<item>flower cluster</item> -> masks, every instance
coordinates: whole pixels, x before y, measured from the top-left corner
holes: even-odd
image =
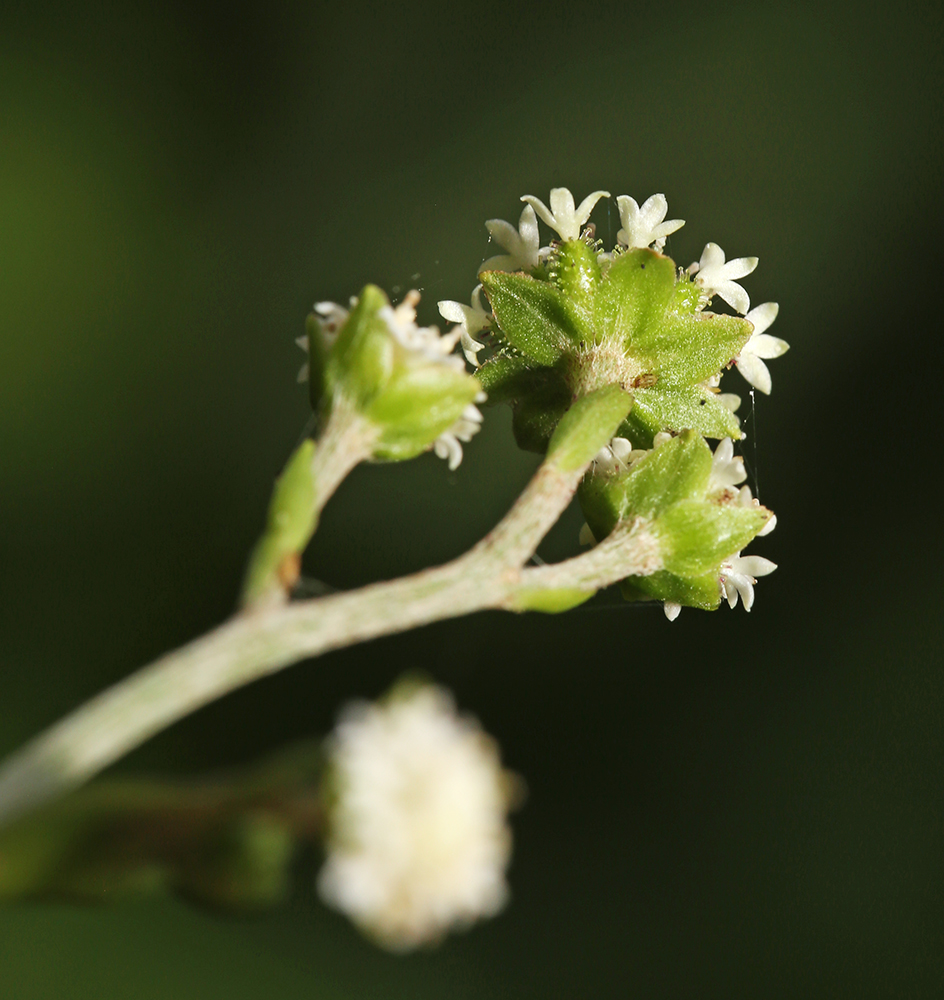
[[[511,405],[515,435],[521,447],[544,453],[556,426],[575,401],[605,385],[617,384],[632,395],[633,405],[614,437],[595,457],[579,495],[588,521],[580,541],[593,544],[623,520],[650,518],[662,534],[666,571],[623,583],[626,597],[663,600],[667,616],[674,619],[682,605],[713,608],[724,598],[751,608],[755,578],[776,568],[768,560],[739,554],[743,544],[773,529],[776,518],[752,497],[742,459],[734,456],[734,441],[744,437],[736,414],[741,397],[721,390],[722,374],[733,365],[754,388],[769,394],[772,379],[764,362],[785,353],[789,345],[765,332],[779,312],[776,302],[753,307],[741,281],[757,268],[757,257],[727,258],[718,244],[707,242],[699,260],[682,269],[663,253],[668,238],[685,224],[683,219],[668,219],[668,202],[661,192],[640,203],[626,194],[616,198],[621,223],[615,247],[604,248],[589,222],[593,209],[610,192],[597,190],[577,204],[569,189],[554,188],[548,204],[529,194],[517,228],[500,219],[487,222],[490,237],[505,251],[484,261],[470,305],[440,301],[440,313],[451,323],[491,402]],[[538,219],[556,234],[549,244],[541,245]],[[687,468],[688,490],[679,492],[678,468]],[[733,312],[711,311],[715,299],[725,303]],[[712,455],[704,438],[721,441]],[[651,457],[671,440],[659,459]]]
[[[420,293],[411,290],[394,308],[380,290],[368,285],[359,298],[351,298],[350,310],[330,301],[317,303],[309,320],[308,334],[297,342],[309,355],[309,362],[303,367],[298,379],[309,383],[312,405],[317,410],[329,409],[338,398],[345,398],[380,431],[373,457],[385,460],[408,458],[430,448],[454,470],[463,459],[462,442],[468,442],[481,426],[482,415],[475,404],[486,399],[479,383],[467,374],[462,360],[454,351],[463,334],[460,327],[443,336],[436,327],[422,327],[415,322]]]
[[[549,271],[544,265],[562,245],[591,237],[591,230],[584,229],[597,202],[610,193],[596,190],[577,206],[569,189],[557,188],[551,190],[550,207],[533,195],[522,196],[525,205],[517,228],[503,220],[493,219],[485,223],[491,238],[506,252],[486,259],[479,269],[479,274],[494,272],[525,273],[537,280],[549,278]],[[707,243],[700,259],[678,274],[679,283],[690,281],[695,312],[705,311],[716,295],[752,324],[748,338],[725,364],[735,364],[751,386],[769,394],[772,382],[764,361],[778,357],[789,348],[785,341],[764,333],[777,316],[778,304],[767,302],[751,311],[749,295],[738,282],[757,268],[757,257],[741,257],[727,262],[723,250],[715,243]],[[680,219],[667,220],[668,204],[664,194],[651,195],[641,206],[631,196],[621,195],[617,199],[621,225],[613,251],[595,247],[598,264],[604,269],[626,251],[649,249],[662,253],[667,238],[686,224]],[[480,365],[478,353],[493,345],[498,357],[520,347],[489,311],[481,306],[481,284],[475,290],[471,307],[447,299],[438,304],[444,318],[459,325],[465,357],[476,367]],[[553,229],[559,239],[546,247],[540,244],[538,218]],[[736,409],[738,398],[727,393],[727,404]],[[492,334],[491,343],[476,339],[477,334]],[[681,289],[678,297],[686,298]]]
[[[349,705],[327,747],[332,790],[327,860],[317,882],[323,899],[346,914],[381,943],[396,951],[436,942],[445,932],[499,912],[508,898],[505,874],[512,842],[506,819],[515,780],[501,768],[497,747],[473,718],[458,715],[450,695],[436,686],[401,683],[383,703]]]

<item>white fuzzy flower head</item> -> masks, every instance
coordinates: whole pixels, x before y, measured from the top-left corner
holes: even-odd
[[[742,349],[738,357],[733,360],[744,378],[755,388],[766,394],[770,393],[772,385],[770,373],[763,359],[769,360],[779,357],[789,349],[789,345],[786,341],[770,335],[765,332],[775,320],[779,311],[779,304],[772,302],[768,302],[754,308],[746,315],[746,319],[752,323],[754,328],[750,338]]]
[[[579,238],[581,229],[586,223],[595,205],[602,197],[611,197],[608,191],[597,191],[589,195],[575,208],[574,198],[568,188],[553,188],[550,193],[550,209],[539,199],[531,195],[522,196],[521,201],[527,202],[544,222],[557,232],[562,241],[575,240]]]
[[[721,567],[720,582],[722,593],[731,608],[735,607],[740,596],[746,611],[750,612],[754,599],[754,586],[757,582],[757,577],[770,574],[777,568],[776,564],[765,558],[757,556],[741,556],[740,552],[723,562]]]
[[[628,249],[653,247],[660,253],[665,246],[666,237],[684,226],[684,220],[676,220],[664,221],[668,210],[667,200],[664,194],[656,194],[649,197],[640,207],[632,197],[622,195],[617,198],[622,228],[618,231],[617,240]]]
[[[479,268],[479,274],[483,271],[502,271],[511,272],[532,269],[538,265],[541,255],[537,217],[531,205],[526,205],[521,214],[517,231],[510,223],[498,219],[488,220],[485,224],[491,238],[507,253],[494,256],[484,261]]]
[[[448,321],[459,324],[460,336],[460,344],[467,361],[475,367],[480,367],[477,356],[478,351],[484,350],[484,345],[474,339],[474,335],[490,327],[491,316],[483,307],[481,301],[482,284],[478,284],[474,289],[468,306],[453,300],[442,300],[437,303],[440,314]]]
[[[342,911],[386,947],[400,951],[435,942],[453,927],[463,927],[500,911],[509,896],[504,874],[510,857],[511,838],[506,819],[512,781],[501,768],[496,744],[471,717],[457,715],[451,696],[439,687],[402,685],[382,704],[353,704],[346,709],[327,748],[338,796],[332,811],[327,859],[317,883],[324,902]]]
[[[698,262],[690,266],[689,272],[695,275],[696,283],[701,286],[708,300],[716,294],[739,313],[746,314],[750,307],[750,301],[747,291],[736,281],[751,273],[758,265],[758,258],[754,257],[739,258],[726,262],[724,252],[717,244],[707,243]]]

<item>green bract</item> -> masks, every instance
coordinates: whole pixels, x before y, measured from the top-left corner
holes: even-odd
[[[378,429],[373,455],[375,459],[398,460],[413,457],[427,450],[441,434],[450,431],[482,389],[474,377],[466,373],[461,359],[451,352],[455,342],[439,336],[437,329],[416,327],[409,303],[394,310],[382,290],[367,284],[332,344],[325,336],[315,315],[308,319],[311,400],[313,407],[324,415],[341,398]]]
[[[596,249],[581,239],[562,243],[549,259],[545,279],[522,273],[486,272],[479,275],[494,312],[499,350],[477,373],[492,401],[504,400],[513,406],[515,435],[524,449],[543,451],[557,421],[577,397],[604,385],[615,384],[632,393],[635,405],[619,431],[637,446],[650,447],[655,433],[691,428],[710,438],[741,437],[736,416],[719,401],[709,383],[736,357],[751,335],[751,325],[741,317],[704,312],[700,290],[669,258],[652,249],[632,249],[600,263]]]
[[[655,599],[711,610],[720,604],[719,580],[722,561],[737,554],[763,529],[773,514],[755,502],[744,505],[736,491],[711,490],[712,453],[701,435],[688,429],[661,444],[629,466],[610,472],[596,472],[586,477],[579,490],[580,502],[594,537],[602,540],[618,523],[643,518],[660,544],[664,569],[649,576],[629,578],[622,583],[623,595],[629,599]]]

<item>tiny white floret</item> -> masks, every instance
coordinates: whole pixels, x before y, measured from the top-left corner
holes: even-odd
[[[720,578],[722,593],[731,608],[735,607],[740,596],[746,611],[750,612],[754,599],[754,586],[757,582],[756,577],[768,575],[777,568],[776,564],[765,558],[757,556],[741,556],[739,551],[735,556],[731,557],[722,563]]]
[[[484,350],[484,345],[474,339],[474,335],[489,327],[492,316],[483,308],[481,301],[482,284],[478,284],[474,289],[468,306],[453,300],[443,300],[438,302],[438,308],[441,315],[448,321],[459,324],[460,334],[460,344],[467,361],[475,367],[480,367],[477,356],[478,351]]]
[[[720,441],[713,454],[707,494],[724,493],[730,493],[731,497],[735,496],[736,491],[735,487],[746,479],[747,475],[743,458],[733,454],[733,443],[730,437],[726,437]]]
[[[775,320],[779,311],[779,304],[772,302],[767,302],[752,309],[745,318],[752,323],[754,328],[750,338],[735,359],[735,363],[744,378],[755,388],[766,394],[770,394],[772,382],[769,370],[762,359],[769,360],[779,357],[789,349],[789,345],[786,341],[770,335],[765,332]]]
[[[758,264],[758,257],[739,258],[726,262],[724,252],[717,244],[707,243],[700,259],[688,269],[690,274],[694,274],[696,283],[701,287],[708,300],[715,295],[719,296],[739,313],[746,314],[750,307],[750,301],[747,291],[736,281],[751,273]]]
[[[622,229],[618,230],[617,239],[627,249],[652,247],[661,252],[665,245],[666,237],[681,228],[686,223],[679,219],[664,222],[668,209],[667,200],[662,193],[650,196],[641,206],[630,196],[622,195],[617,198]]]
[[[401,951],[436,942],[449,930],[498,913],[509,898],[504,874],[510,857],[511,837],[506,821],[512,783],[501,767],[497,746],[473,718],[457,714],[452,698],[441,688],[425,685],[396,691],[382,704],[357,703],[347,708],[326,748],[337,798],[331,810],[327,860],[318,878],[319,893],[328,904],[342,911],[387,948]]]
[[[579,238],[581,229],[586,223],[595,205],[602,197],[611,197],[608,191],[596,191],[589,195],[575,208],[574,198],[568,188],[553,188],[550,193],[550,209],[539,199],[531,195],[522,195],[521,200],[528,203],[542,220],[559,234],[562,241],[575,240]]]
[[[538,224],[534,209],[530,205],[526,205],[521,214],[517,231],[508,221],[497,219],[488,220],[485,224],[491,238],[507,253],[489,258],[483,262],[479,268],[479,273],[486,271],[500,271],[511,272],[532,269],[538,265],[541,255]]]

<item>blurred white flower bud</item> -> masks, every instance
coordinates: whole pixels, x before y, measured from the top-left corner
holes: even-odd
[[[495,915],[509,898],[504,873],[510,857],[511,835],[505,819],[515,779],[501,768],[497,745],[470,716],[458,716],[450,694],[435,686],[402,683],[380,704],[355,703],[347,708],[327,746],[333,781],[327,859],[317,882],[323,901],[343,912],[386,947],[401,951],[437,941],[451,928],[468,926],[479,918]]]

